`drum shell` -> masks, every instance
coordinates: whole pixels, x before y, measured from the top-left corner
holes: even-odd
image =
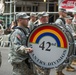
[[[64,26],[65,27],[58,25],[57,25],[60,29],[61,27],[62,32],[63,31],[67,38],[69,43],[69,51],[67,57],[69,57],[73,55],[75,51],[75,40],[73,36],[69,30]]]
[[[75,47],[74,54],[76,57],[76,36],[74,36]]]
[[[74,38],[73,37],[69,31],[67,31],[66,34],[67,37],[69,42],[69,50],[68,57],[74,54],[75,46],[74,42]]]

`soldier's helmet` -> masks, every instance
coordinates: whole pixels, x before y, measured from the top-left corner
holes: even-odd
[[[50,15],[46,12],[39,12],[38,14],[38,18],[40,18],[44,16],[48,16]]]
[[[31,16],[37,17],[37,14],[35,12],[31,12],[30,15]]]
[[[16,14],[16,20],[18,20],[19,18],[26,19],[31,17],[29,16],[25,13],[20,13]]]

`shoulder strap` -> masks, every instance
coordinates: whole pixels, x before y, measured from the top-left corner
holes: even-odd
[[[21,29],[23,28],[18,27],[15,29],[18,29],[22,31],[25,35],[26,37],[27,33],[26,30]],[[30,31],[28,27],[27,28],[30,34]],[[27,43],[27,39],[26,42],[26,46],[28,46]],[[27,38],[28,38],[28,37],[27,36]]]
[[[58,18],[62,20],[65,25],[65,20],[62,18]]]
[[[27,33],[21,28],[20,27],[16,27],[16,29],[18,29],[24,33],[26,36]]]

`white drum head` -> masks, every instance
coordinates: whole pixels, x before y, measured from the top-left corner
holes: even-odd
[[[45,24],[45,25],[38,26],[37,28],[32,31],[29,37],[28,41],[28,45],[32,47],[33,48],[33,52],[29,54],[32,60],[38,65],[45,68],[54,68],[58,66],[62,63],[63,63],[67,56],[69,51],[69,45],[68,40],[66,36],[62,30],[58,27],[54,25],[54,26],[49,24]]]

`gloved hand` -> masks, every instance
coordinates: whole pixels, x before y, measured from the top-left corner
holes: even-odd
[[[25,51],[25,53],[29,53],[33,52],[33,49],[29,47],[29,48],[24,47],[26,46],[21,46],[20,49]]]
[[[32,48],[25,48],[25,53],[29,53],[33,52]]]

